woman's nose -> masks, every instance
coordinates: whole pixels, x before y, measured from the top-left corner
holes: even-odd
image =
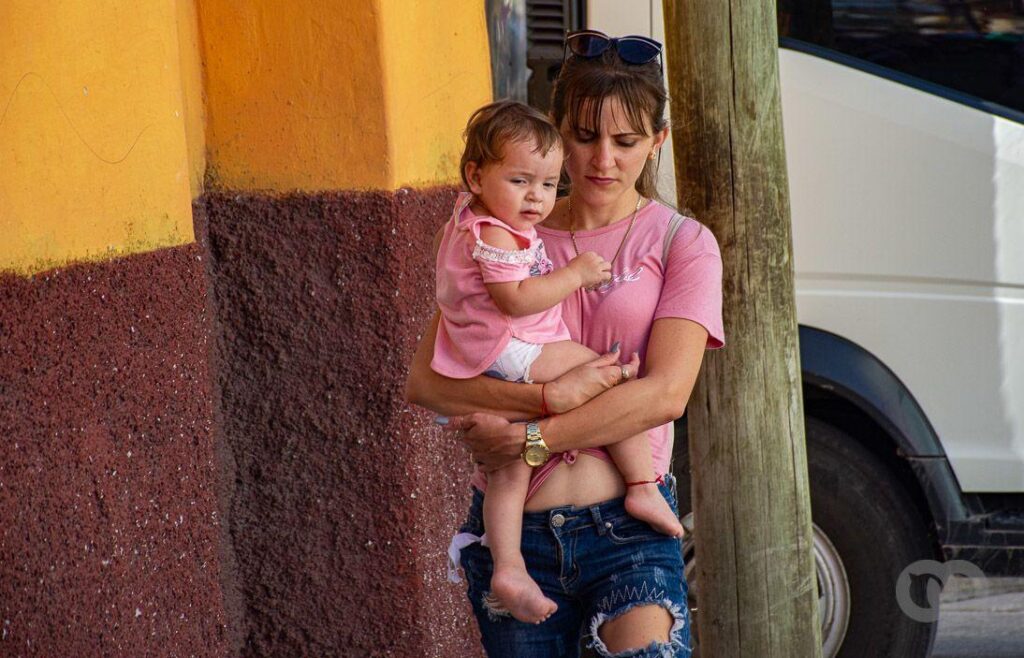
[[[600,169],[607,169],[614,165],[614,155],[612,145],[608,142],[604,140],[599,140],[595,146],[593,157],[594,166]]]

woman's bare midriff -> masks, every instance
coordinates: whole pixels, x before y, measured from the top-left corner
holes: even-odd
[[[573,464],[563,462],[553,469],[541,487],[526,503],[525,510],[529,512],[541,511],[565,505],[584,506],[590,505],[625,495],[625,485],[614,463],[581,452]]]

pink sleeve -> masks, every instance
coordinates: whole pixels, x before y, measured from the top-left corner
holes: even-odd
[[[724,345],[724,333],[722,315],[722,265],[719,247],[711,231],[695,220],[687,219],[675,237],[669,250],[661,296],[654,315],[655,320],[665,317],[688,319],[702,325],[708,332],[707,349],[718,349]]]
[[[512,251],[503,249],[486,244],[480,238],[480,228],[484,225],[494,225],[509,230],[504,224],[490,218],[482,218],[473,222],[469,227],[475,241],[472,257],[480,269],[484,283],[500,283],[521,281],[530,277],[530,267],[535,255],[533,249],[524,249]]]

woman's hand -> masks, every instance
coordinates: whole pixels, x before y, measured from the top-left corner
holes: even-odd
[[[474,460],[485,473],[495,471],[520,459],[526,441],[525,424],[513,423],[502,417],[482,411],[465,415],[448,417],[438,417],[436,421],[465,444]],[[623,381],[636,377],[639,367],[639,356],[634,352],[628,364],[619,364],[619,352],[615,350],[575,368],[547,385],[545,393],[549,410],[553,413],[563,413],[579,406]]]
[[[471,457],[484,472],[492,472],[510,464],[521,458],[526,439],[524,424],[518,423],[513,424],[504,418],[486,413],[478,412],[466,415],[447,418],[439,417],[436,422],[443,425],[446,431],[454,433],[469,449]]]
[[[571,370],[548,384],[545,389],[548,410],[555,414],[565,413],[581,405],[626,379],[636,377],[639,367],[639,355],[634,352],[629,362],[623,365],[619,363],[619,353],[617,349]]]

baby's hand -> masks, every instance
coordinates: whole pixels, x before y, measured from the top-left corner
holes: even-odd
[[[595,252],[584,252],[571,260],[568,267],[573,269],[581,278],[581,287],[587,288],[598,285],[611,279],[611,264]]]

